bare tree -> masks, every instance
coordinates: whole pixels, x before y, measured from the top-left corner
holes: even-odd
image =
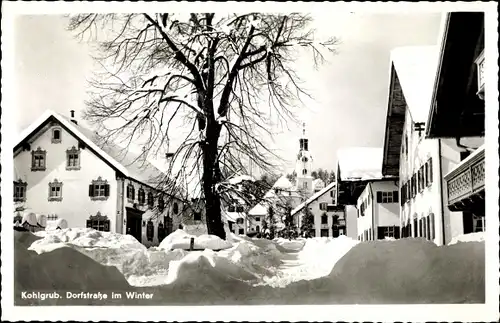
[[[178,161],[189,175],[199,174],[200,196],[206,203],[208,233],[225,238],[220,208],[220,185],[225,179],[223,174],[247,173],[248,161],[266,173],[276,166],[273,161],[278,158],[262,138],[273,136],[274,118],[281,127],[297,121],[294,113],[301,105],[301,95],[308,95],[301,86],[301,82],[292,65],[300,53],[300,48],[311,49],[314,65],[322,64],[324,58],[321,51],[334,52],[337,41],[333,38],[321,42],[314,39],[314,31],[308,27],[312,20],[309,16],[298,14],[277,15],[257,13],[217,15],[213,13],[167,14],[81,14],[70,17],[69,29],[81,37],[90,36],[91,42],[97,44],[99,55],[94,57],[104,71],[91,81],[91,95],[85,117],[92,124],[96,125],[107,140],[115,141],[127,137],[127,145],[145,137],[143,155],[159,154],[162,149],[175,150],[167,176],[174,185],[169,185],[169,190],[177,190],[182,177],[172,169]],[[179,147],[170,148],[171,138],[179,132],[171,123],[175,119],[183,121],[183,129],[190,129]]]

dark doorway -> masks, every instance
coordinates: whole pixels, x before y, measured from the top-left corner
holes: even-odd
[[[130,208],[126,208],[126,234],[128,234],[132,236],[142,243],[142,216],[143,212]]]
[[[472,233],[474,230],[473,216],[472,212],[466,211],[464,211],[463,214],[463,233],[465,234]]]

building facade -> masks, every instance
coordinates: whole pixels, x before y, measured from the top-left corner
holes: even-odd
[[[486,86],[484,72],[488,62],[484,54],[485,45],[484,32],[484,12],[452,12],[444,15],[440,40],[440,48],[436,80],[434,84],[431,107],[427,120],[426,138],[448,142],[454,142],[460,153],[460,162],[444,168],[442,182],[444,198],[444,209],[455,212],[451,214],[461,214],[461,216],[452,217],[444,223],[450,227],[450,237],[462,234],[484,231],[486,218],[485,207],[485,181],[486,177],[485,164],[486,149],[484,144],[486,107],[484,99]],[[497,116],[498,110],[498,104],[490,110]]]
[[[45,215],[49,222],[64,219],[68,227],[87,227],[99,230],[132,235],[139,241],[146,245],[157,245],[164,237],[182,226],[191,226],[204,221],[202,212],[198,212],[176,197],[167,196],[154,182],[164,176],[160,171],[146,161],[139,161],[135,164],[119,161],[116,147],[110,146],[100,147],[93,133],[78,125],[75,119],[69,119],[51,111],[47,111],[24,132],[14,148],[14,202],[16,209],[29,210],[35,213]]]
[[[439,245],[447,244],[455,236],[463,233],[462,213],[453,211],[445,207],[445,199],[446,193],[443,180],[444,174],[458,165],[464,156],[463,150],[457,141],[449,139],[434,139],[425,137],[427,115],[431,107],[432,90],[436,74],[439,49],[435,46],[426,46],[422,47],[410,47],[395,49],[391,54],[389,102],[384,145],[383,175],[399,176],[400,204],[400,217],[401,237],[415,237],[428,239]]]
[[[393,238],[398,239],[400,236],[399,197],[398,180],[382,180],[384,181],[369,182],[359,197],[357,204],[357,218],[358,240],[363,241],[381,240],[387,238]]]
[[[305,212],[306,207],[310,211],[313,216],[314,229],[312,235],[316,237],[337,237],[340,235],[346,235],[346,221],[344,209],[337,206],[336,199],[336,183],[331,183],[324,188],[316,193],[292,210],[292,216],[299,229],[300,229],[304,220]]]

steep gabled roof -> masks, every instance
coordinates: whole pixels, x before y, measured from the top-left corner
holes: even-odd
[[[293,210],[292,209],[291,215],[295,215],[296,213],[300,211],[305,207],[317,199],[322,196],[336,186],[336,184],[337,183],[333,182],[329,184],[324,188],[313,195],[307,200],[299,205]]]
[[[94,132],[74,123],[67,118],[51,110],[47,110],[34,122],[22,132],[18,141],[14,148],[14,152],[20,148],[24,142],[28,140],[38,132],[42,130],[50,121],[58,122],[64,129],[80,140],[100,158],[117,171],[126,177],[145,184],[155,187],[158,180],[166,175],[146,160],[136,161],[139,155],[129,151],[123,153],[124,149],[115,144],[109,143],[103,144],[101,138]]]

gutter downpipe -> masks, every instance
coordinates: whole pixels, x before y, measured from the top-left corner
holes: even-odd
[[[368,183],[370,194],[372,199],[371,203],[372,207],[372,236],[374,239],[375,240],[378,240],[378,237],[375,239],[374,225],[375,223],[374,219],[375,219],[374,205],[376,200],[376,197],[374,197],[372,188],[371,183]]]
[[[440,209],[442,226],[442,242],[443,246],[446,245],[445,232],[445,224],[444,207],[445,209],[444,202],[444,195],[443,184],[442,157],[442,152],[441,139],[437,139],[438,141],[438,153],[439,179],[439,185],[440,201],[439,205]]]

